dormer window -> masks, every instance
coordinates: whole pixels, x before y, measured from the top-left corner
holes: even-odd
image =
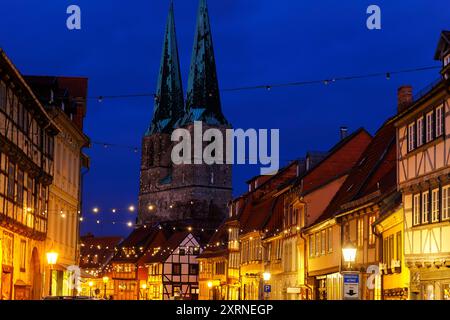
[[[443,65],[444,67],[450,64],[450,52],[448,55],[444,57],[443,61]]]

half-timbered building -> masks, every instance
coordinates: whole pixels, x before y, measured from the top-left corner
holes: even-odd
[[[141,286],[145,300],[172,300],[176,299],[191,300],[197,300],[199,292],[198,279],[199,267],[197,257],[201,251],[200,244],[193,234],[187,231],[181,231],[173,233],[168,240],[159,245],[154,243],[142,261],[147,269],[148,277],[147,283]]]
[[[404,221],[405,234],[404,241],[404,247],[406,263],[411,271],[411,299],[450,299],[450,174],[450,76],[450,31],[442,31],[434,59],[442,62],[441,77],[418,95],[413,98],[411,87],[405,86],[399,89],[399,118],[396,123],[398,146],[397,154],[398,158],[398,187],[403,195]]]
[[[54,146],[54,138],[59,131],[56,125],[17,69],[6,55],[4,51],[0,49],[0,262],[0,299],[40,299],[42,295],[42,277],[44,266],[45,241],[48,224],[48,208],[49,186],[52,182],[53,176]]]

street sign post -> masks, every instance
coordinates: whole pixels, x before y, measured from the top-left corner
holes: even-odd
[[[346,300],[359,300],[360,298],[360,274],[357,272],[343,272],[343,299]]]
[[[270,293],[271,291],[271,285],[264,285],[264,292],[266,293]]]

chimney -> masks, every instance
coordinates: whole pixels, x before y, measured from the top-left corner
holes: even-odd
[[[340,127],[340,136],[341,140],[345,139],[348,135],[348,127],[344,126]]]
[[[397,96],[398,100],[398,111],[399,115],[401,113],[409,107],[413,102],[413,91],[412,86],[408,85],[405,85],[398,88]]]

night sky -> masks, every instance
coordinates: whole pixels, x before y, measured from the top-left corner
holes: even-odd
[[[224,88],[271,83],[311,80],[439,65],[433,58],[440,31],[449,28],[450,14],[447,0],[396,1],[274,0],[208,0],[220,87]],[[89,96],[155,92],[164,31],[169,4],[169,0],[85,0],[57,1],[15,0],[2,2],[0,14],[0,45],[23,74],[85,76],[89,78]],[[280,128],[280,156],[283,162],[302,156],[308,150],[327,150],[339,140],[339,126],[348,125],[350,132],[364,126],[372,134],[390,116],[396,112],[396,92],[398,85],[412,84],[416,92],[440,76],[437,70],[397,75],[388,80],[379,78],[279,89],[222,93],[222,109],[235,128]],[[94,146],[87,152],[91,158],[91,169],[85,177],[83,200],[85,220],[82,227],[83,234],[90,231],[97,235],[125,235],[131,230],[124,223],[135,219],[127,210],[128,206],[137,203],[139,180],[140,153],[134,153],[132,149]],[[130,146],[140,147],[141,139],[150,121],[153,108],[153,98],[143,97],[117,100],[89,100],[84,130],[92,140]],[[198,0],[175,0],[175,15],[184,90],[186,86],[193,42]],[[233,166],[234,195],[246,191],[245,181],[259,172],[259,166]],[[80,5],[82,12],[82,30],[70,32],[66,27],[66,8],[72,4]],[[382,12],[382,29],[370,31],[366,27],[366,8],[372,4],[380,5]],[[91,213],[95,205],[100,209],[98,214]],[[109,222],[96,224],[95,219]],[[110,213],[116,207],[117,213]]]

